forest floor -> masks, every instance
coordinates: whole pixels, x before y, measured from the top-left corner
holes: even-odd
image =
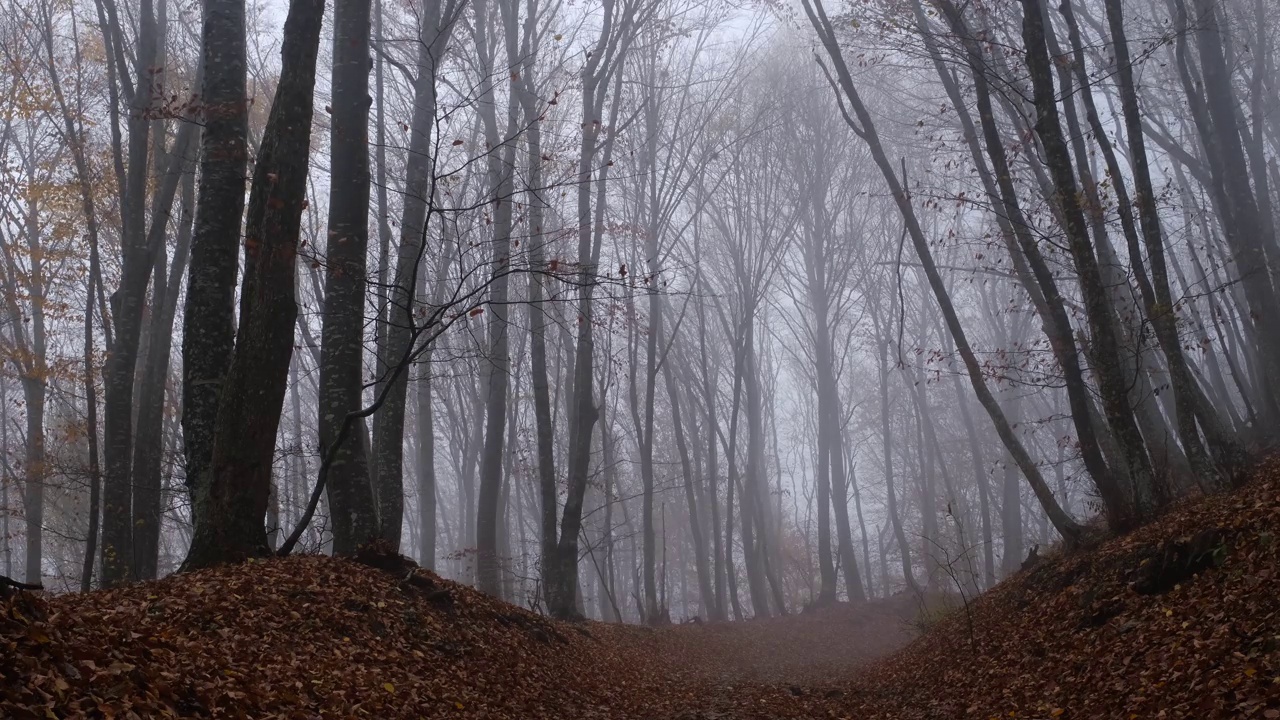
[[[21,592],[0,600],[0,718],[563,718],[709,720],[745,718],[1280,718],[1280,542],[1280,464],[1272,463],[1241,491],[1185,504],[1157,522],[1088,552],[1048,558],[919,632],[911,600],[901,596],[859,607],[840,606],[772,620],[650,628],[551,621],[424,572],[395,572],[323,557],[299,557],[221,568],[108,591],[50,597]]]

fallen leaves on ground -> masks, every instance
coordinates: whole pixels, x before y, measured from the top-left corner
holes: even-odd
[[[51,597],[21,592],[0,601],[0,717],[9,718],[667,718],[698,720],[741,718],[1280,718],[1280,601],[1275,574],[1280,551],[1280,463],[1270,463],[1246,489],[1186,505],[1147,527],[1088,552],[1048,560],[1002,584],[895,654],[873,663],[909,640],[912,600],[899,596],[860,607],[838,606],[789,617],[718,625],[684,625],[657,629],[553,622],[423,571],[380,569],[346,560],[307,556],[243,564],[107,591]]]

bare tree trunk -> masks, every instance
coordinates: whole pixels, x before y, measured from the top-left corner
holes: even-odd
[[[892,424],[890,414],[889,391],[890,376],[888,360],[888,348],[889,338],[881,336],[877,329],[878,342],[880,417],[882,429],[882,449],[889,519],[899,548],[904,579],[909,590],[919,595],[921,589],[915,579],[912,567],[910,545],[906,537],[897,506],[897,498],[894,485],[893,444]]]
[[[847,485],[841,416],[838,388],[832,377],[829,392],[832,400],[828,405],[830,433],[829,451],[832,465],[832,486],[838,544],[847,595],[850,602],[859,603],[867,601],[867,595],[859,569],[852,538],[848,508]]]
[[[435,464],[436,449],[434,411],[432,396],[432,370],[429,357],[421,367],[417,389],[418,450],[418,508],[420,529],[419,534],[419,564],[430,570],[436,570],[437,538],[437,480]]]
[[[1242,459],[1240,450],[1226,433],[1214,408],[1198,401],[1200,396],[1182,351],[1165,259],[1164,242],[1146,151],[1132,65],[1124,25],[1122,5],[1118,0],[1106,0],[1105,4],[1113,41],[1121,101],[1137,193],[1136,202],[1151,270],[1150,286],[1141,284],[1147,312],[1169,365],[1179,426],[1179,436],[1200,482],[1217,488],[1235,473]],[[1215,466],[1204,453],[1197,428],[1197,421],[1204,432]],[[1103,135],[1098,138],[1108,152],[1109,144]],[[1070,17],[1070,4],[1063,3],[1064,14]],[[1109,165],[1118,166],[1109,151],[1107,155]],[[1111,173],[1120,182],[1116,169]],[[1078,38],[1073,38],[1075,45],[1079,45]]]
[[[414,103],[409,128],[410,140],[405,162],[405,178],[394,284],[390,289],[387,326],[380,337],[378,351],[382,366],[379,379],[408,351],[414,327],[414,290],[423,268],[429,209],[435,193],[433,132],[437,105],[436,83],[438,64],[451,35],[460,5],[452,0],[428,0],[423,9],[414,91]],[[403,438],[408,389],[408,375],[402,372],[393,380],[384,402],[374,419],[373,461],[376,467],[377,497],[382,537],[398,547],[403,516]]]
[[[984,466],[982,450],[973,421],[968,409],[968,401],[961,388],[959,375],[952,375],[953,384],[962,419],[965,429],[974,470],[974,481],[979,493],[981,530],[981,540],[983,556],[983,588],[990,588],[996,584],[996,577],[989,498],[990,490],[988,475]]]
[[[987,194],[999,209],[995,215],[1019,278],[1035,304],[1052,351],[1063,371],[1074,424],[1084,463],[1106,504],[1115,507],[1114,513],[1123,511],[1124,501],[1113,472],[1104,459],[1101,437],[1106,435],[1107,429],[1093,408],[1069,318],[1054,275],[1028,230],[1030,226],[1020,206],[1003,140],[996,126],[988,75],[991,71],[960,12],[951,0],[943,0],[940,4],[951,28],[963,42],[974,82],[982,134],[994,172],[987,168],[977,145],[977,137],[954,80],[944,69],[936,47],[930,44],[930,53],[966,127],[972,155]],[[917,22],[923,27],[923,11],[916,3]]]
[[[1035,464],[1015,434],[985,382],[980,365],[965,335],[950,297],[934,262],[928,242],[919,223],[906,190],[899,181],[880,141],[870,115],[859,96],[820,0],[803,0],[806,12],[822,39],[828,55],[837,71],[839,88],[857,116],[857,122],[846,115],[852,129],[864,139],[896,202],[904,221],[906,233],[910,236],[926,276],[966,367],[975,391],[1005,444],[1010,450],[1055,527],[1070,545],[1078,542],[1082,529],[1059,505]]]
[[[327,454],[339,436],[346,415],[358,412],[362,405],[363,330],[366,281],[370,187],[368,136],[371,0],[336,0],[334,8],[330,206],[320,375],[319,427],[320,445]],[[336,450],[327,485],[335,554],[347,555],[378,535],[378,521],[370,485],[368,459],[358,433],[351,433]]]
[[[702,503],[698,497],[687,438],[682,420],[679,394],[675,382],[674,371],[669,362],[663,365],[664,378],[672,410],[672,424],[683,474],[689,526],[693,545],[694,561],[698,578],[699,596],[703,615],[713,618],[719,614],[712,585],[712,570],[708,562],[705,534],[699,509]]]
[[[301,217],[305,204],[317,53],[324,10],[323,0],[292,0],[285,24],[281,74],[254,171],[245,230],[245,271],[240,296],[240,324],[219,407],[206,501],[195,509],[200,514],[184,569],[194,569],[269,554],[271,548],[263,523],[270,504],[274,451],[291,365],[297,309],[295,279]]]
[[[146,227],[146,211],[151,95],[151,68],[156,54],[155,23],[151,0],[141,0],[134,81],[126,96],[132,106],[128,122],[128,161],[121,210],[122,232],[122,262],[119,286],[111,297],[111,314],[115,328],[115,337],[104,368],[104,426],[103,545],[102,584],[108,588],[131,580],[133,566],[132,459],[132,413],[135,370],[148,277],[151,271],[153,250]],[[108,46],[114,47],[120,60],[116,66],[119,83],[126,84],[122,50],[123,36],[114,17],[110,28],[104,27]]]
[[[244,0],[210,0],[205,3],[202,46],[203,84],[201,92],[204,130],[201,139],[200,177],[191,247],[191,262],[183,320],[183,383],[182,422],[186,463],[186,481],[191,493],[194,520],[197,524],[203,516],[199,506],[206,501],[220,396],[235,344],[235,294],[247,155],[248,109],[246,93],[247,43]]]
[[[163,247],[156,255],[150,336],[137,412],[136,442],[134,450],[133,471],[135,479],[134,512],[135,516],[134,555],[136,577],[143,580],[156,578],[162,517],[162,446],[165,394],[171,358],[173,327],[182,275],[185,271],[193,236],[195,189],[195,173],[185,171],[182,183],[181,214],[174,257],[170,266],[166,267]],[[174,152],[184,156],[191,148],[178,146]]]
[[[1068,243],[1079,280],[1092,336],[1094,364],[1108,421],[1124,453],[1128,467],[1130,484],[1128,494],[1131,504],[1125,513],[1115,513],[1110,519],[1114,528],[1123,529],[1144,518],[1154,509],[1154,480],[1145,444],[1134,422],[1127,398],[1127,386],[1120,375],[1118,364],[1119,347],[1115,333],[1112,310],[1087,231],[1070,157],[1060,124],[1054,94],[1051,64],[1046,47],[1042,14],[1039,0],[1023,0],[1023,33],[1037,110],[1035,128],[1045,152],[1045,159],[1056,189],[1056,198],[1064,220]]]
[[[514,138],[520,105],[508,98],[505,130],[498,127],[495,90],[499,75],[510,81],[510,72],[498,73],[496,63],[498,40],[489,41],[490,20],[488,0],[478,0],[474,3],[476,44],[480,57],[483,89],[478,108],[488,148],[488,173],[493,192],[493,232],[490,267],[489,301],[486,308],[488,343],[487,357],[483,359],[486,381],[484,446],[481,455],[477,515],[477,583],[481,591],[501,597],[503,566],[507,559],[499,554],[500,505],[503,483],[503,466],[511,360],[509,356],[508,318],[509,280],[516,148]],[[510,57],[519,56],[513,29],[510,36],[504,36]]]
[[[528,223],[529,231],[526,242],[531,273],[528,277],[528,311],[530,331],[530,352],[541,522],[540,543],[543,599],[549,606],[551,602],[551,584],[544,580],[554,576],[553,560],[556,556],[558,507],[554,449],[555,440],[547,363],[546,329],[549,321],[545,301],[546,248],[551,235],[543,230],[546,201],[540,197],[543,165],[539,111],[534,93],[534,69],[531,59],[522,70],[524,83],[518,90],[526,127],[527,161],[529,177]],[[611,584],[605,588],[612,593]],[[530,16],[535,4],[531,3]]]
[[[1280,396],[1280,307],[1271,279],[1271,248],[1275,247],[1275,236],[1268,236],[1249,178],[1249,172],[1236,118],[1237,103],[1234,97],[1233,85],[1223,52],[1223,31],[1216,6],[1204,0],[1195,0],[1196,28],[1189,32],[1185,0],[1175,0],[1177,15],[1175,25],[1177,63],[1194,121],[1200,134],[1209,163],[1222,227],[1241,281],[1249,310],[1258,328],[1255,340],[1261,350],[1262,372],[1258,388],[1266,401],[1260,404],[1266,414],[1261,420],[1272,428],[1280,419],[1273,416]],[[1199,51],[1204,84],[1197,86],[1192,77],[1186,52],[1188,38],[1194,38]]]
[[[97,551],[101,505],[101,490],[98,435],[97,387],[94,378],[94,354],[95,344],[93,328],[94,283],[92,272],[87,282],[85,316],[84,347],[84,384],[86,400],[86,436],[88,451],[87,464],[89,489],[88,525],[80,588],[81,592],[89,592],[92,588],[92,582]],[[4,538],[7,553],[7,527],[0,530],[0,535]],[[96,263],[96,239],[90,249]],[[7,525],[7,501],[0,503],[0,508],[4,508]]]
[[[28,373],[22,380],[25,405],[26,424],[24,496],[24,505],[26,524],[26,542],[25,571],[26,583],[41,584],[45,493],[45,486],[48,470],[46,465],[44,431],[44,407],[46,392],[43,364],[43,350],[38,348],[36,371]],[[36,347],[43,345],[43,337],[36,340]],[[33,335],[43,336],[43,329],[36,331]],[[33,300],[33,305],[43,304],[43,299],[37,301]]]
[[[571,410],[569,415],[568,490],[563,512],[553,575],[547,579],[552,597],[548,607],[555,617],[577,617],[578,573],[578,538],[582,524],[583,499],[588,485],[593,429],[600,415],[594,397],[594,360],[593,299],[604,227],[605,185],[612,160],[614,133],[609,133],[598,148],[597,142],[605,126],[601,119],[609,79],[614,81],[613,98],[620,94],[621,72],[616,65],[601,66],[605,48],[612,42],[622,42],[613,33],[630,32],[630,27],[607,27],[582,72],[583,84],[581,112],[582,124],[578,164],[578,266],[577,339],[573,363]],[[608,127],[618,122],[619,102],[611,106]],[[613,21],[615,0],[604,0],[606,17]],[[618,63],[623,52],[620,48],[611,56],[614,63]],[[597,156],[602,156],[603,166],[596,171]],[[635,20],[629,12],[625,24]],[[592,191],[596,193],[593,209]]]

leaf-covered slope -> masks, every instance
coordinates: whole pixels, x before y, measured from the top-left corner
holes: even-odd
[[[385,571],[348,561],[308,556],[228,567],[115,590],[47,599],[25,593],[0,601],[0,717],[455,718],[665,718],[717,720],[732,718],[1280,718],[1280,599],[1275,574],[1280,554],[1280,465],[1272,464],[1245,490],[1188,505],[1144,529],[1087,553],[1051,560],[1008,580],[895,655],[866,667],[865,663],[905,643],[910,599],[898,598],[861,608],[842,606],[804,615],[720,626],[700,625],[656,629],[553,622],[423,572]]]
[[[1188,503],[1157,522],[1088,552],[1046,562],[1003,583],[974,603],[971,619],[959,611],[893,658],[881,662],[844,687],[839,713],[852,718],[1267,718],[1280,718],[1280,585],[1275,581],[1280,555],[1280,463],[1273,462],[1259,469],[1252,483],[1239,492]],[[825,717],[831,703],[809,701],[797,717]]]
[[[76,716],[80,714],[152,717],[340,718],[497,717],[595,717],[600,703],[608,699],[600,659],[609,659],[590,628],[558,624],[423,572],[412,585],[391,574],[352,562],[319,557],[298,557],[199,572],[117,590],[41,600],[28,595],[8,602],[0,616],[0,655],[13,660],[0,662],[0,717]]]

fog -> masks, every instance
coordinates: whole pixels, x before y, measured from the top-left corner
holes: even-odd
[[[1278,9],[1263,0],[877,0],[740,4],[710,0],[359,0],[181,4],[160,0],[7,0],[2,19],[0,314],[0,573],[59,591],[85,590],[281,552],[351,554],[374,539],[445,576],[548,615],[653,624],[762,617],[903,594],[971,599],[1036,556],[1139,525],[1185,497],[1227,490],[1280,428],[1280,313],[1275,278],[1280,103],[1276,67]]]

